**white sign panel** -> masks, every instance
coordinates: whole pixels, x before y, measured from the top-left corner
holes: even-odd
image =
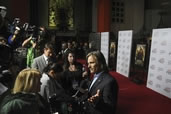
[[[116,71],[121,74],[127,77],[129,76],[130,67],[131,55],[132,39],[133,35],[133,31],[131,30],[127,31],[119,31],[118,42],[117,58],[117,66]]]
[[[168,97],[171,98],[171,28],[166,28],[168,29],[154,29],[153,31],[152,38],[151,49],[150,58],[148,74],[147,85],[147,87]]]
[[[108,63],[109,49],[109,32],[102,32],[101,35],[101,52],[103,53],[106,60],[107,65]]]

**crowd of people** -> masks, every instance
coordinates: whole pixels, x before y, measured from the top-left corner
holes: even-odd
[[[50,39],[49,36],[40,34],[36,37],[36,42],[32,35],[26,38],[22,41],[20,41],[17,35],[20,29],[16,28],[14,32],[9,38],[5,38],[2,36],[0,36],[0,47],[3,52],[9,49],[6,53],[7,53],[8,57],[4,57],[4,55],[0,55],[0,67],[1,71],[0,80],[0,114],[52,114],[57,112],[60,114],[115,114],[117,106],[118,88],[119,88],[117,82],[114,77],[110,75],[106,61],[103,54],[98,50],[94,48],[94,42],[92,42],[78,45],[75,41],[62,42],[60,51],[56,51],[55,44],[46,40],[43,40],[43,44],[39,45],[39,40],[44,39]],[[21,54],[26,57],[25,64],[21,66],[13,63],[14,50],[20,47],[27,48],[26,54]],[[82,59],[86,60],[86,64],[81,63],[77,61],[78,57]],[[44,28],[40,27],[44,33],[45,32]],[[13,51],[10,51],[11,47]],[[90,44],[90,47],[87,45]]]

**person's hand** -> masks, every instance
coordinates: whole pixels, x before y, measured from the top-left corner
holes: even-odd
[[[27,39],[30,40],[32,39],[32,35]]]
[[[87,70],[86,72],[85,70],[82,74],[82,77],[85,78],[88,74]]]
[[[32,38],[32,36],[31,36],[25,40],[24,41],[22,44],[22,47],[24,47],[28,44],[29,44]]]
[[[95,95],[92,96],[87,100],[92,103],[99,97],[100,93],[100,89],[98,89]]]
[[[36,47],[36,43],[32,43],[32,47],[35,48]]]

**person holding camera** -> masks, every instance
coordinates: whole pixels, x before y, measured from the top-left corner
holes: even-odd
[[[0,35],[4,36],[7,41],[7,39],[6,38],[10,35],[8,31],[8,27],[9,23],[10,23],[8,18],[6,17],[7,11],[8,9],[4,6],[0,6]]]
[[[26,61],[27,67],[31,68],[31,66],[33,62],[33,60],[35,56],[35,54],[36,42],[33,41],[33,37],[31,36],[25,40],[24,41],[22,44],[22,47],[27,47],[27,54]]]
[[[15,27],[14,33],[9,36],[8,39],[8,44],[14,49],[15,49],[21,46],[22,40],[21,42],[20,30],[22,30],[18,27]]]

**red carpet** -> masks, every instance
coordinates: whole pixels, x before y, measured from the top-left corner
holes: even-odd
[[[146,85],[138,85],[131,81],[126,77],[123,76],[118,73],[114,72],[111,72],[111,74],[115,77],[118,82],[119,86],[118,104],[117,113],[115,114],[171,114],[171,99],[168,98],[146,87],[144,86]]]

